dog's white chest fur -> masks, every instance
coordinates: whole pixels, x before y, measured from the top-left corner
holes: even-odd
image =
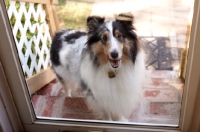
[[[81,78],[86,82],[88,86],[91,90],[93,95],[96,102],[99,106],[99,108],[104,108],[104,111],[112,113],[119,116],[123,116],[128,118],[133,111],[137,106],[139,102],[139,98],[141,89],[141,82],[143,74],[144,69],[144,63],[142,60],[142,53],[138,53],[135,64],[132,63],[132,62],[121,65],[119,69],[117,69],[116,73],[117,73],[115,78],[110,78],[108,77],[108,73],[111,69],[109,64],[95,68],[89,58],[89,55],[86,55],[81,65]]]
[[[143,53],[135,32],[134,33],[133,16],[129,13],[119,15],[120,18],[117,17],[115,21],[107,22],[103,21],[106,19],[96,16],[89,16],[87,19],[87,32],[81,31],[66,30],[56,33],[51,46],[51,56],[52,66],[58,77],[65,89],[66,95],[70,97],[72,88],[82,88],[82,90],[86,89],[92,95],[87,97],[88,106],[97,109],[102,115],[102,119],[110,119],[117,120],[121,117],[125,117],[128,118],[137,106],[139,102],[139,97],[142,84],[141,84],[145,69]],[[116,70],[116,77],[112,78],[108,78],[108,72],[113,70]],[[121,17],[127,18],[122,20]]]

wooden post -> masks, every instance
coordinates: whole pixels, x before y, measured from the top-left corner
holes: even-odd
[[[186,76],[186,72],[187,60],[189,45],[190,35],[192,22],[193,12],[193,8],[191,8],[188,19],[187,30],[186,35],[186,39],[185,44],[186,42],[185,48],[183,50],[181,54],[181,59],[179,71],[179,77],[184,81]]]
[[[53,37],[56,31],[56,23],[53,16],[53,12],[52,9],[53,11],[52,6],[51,4],[46,5],[48,4],[44,5],[44,8],[46,12],[46,20],[49,24],[50,28],[50,33],[52,38]]]
[[[50,27],[50,31],[51,37],[53,37],[55,33],[59,28],[59,22],[55,11],[55,7],[52,5],[57,3],[56,2],[55,0],[50,0],[50,4],[46,4],[45,3],[44,8],[46,12],[47,17],[46,15],[47,22],[48,22]]]
[[[59,22],[56,12],[55,6],[52,7],[52,8],[54,20],[55,20],[56,31],[58,31],[60,29]]]

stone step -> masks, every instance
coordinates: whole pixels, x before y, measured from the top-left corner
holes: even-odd
[[[94,119],[94,116],[88,108],[85,102],[85,99],[80,97],[76,97],[70,98],[72,97],[65,97],[47,96],[37,95],[33,95],[32,97],[32,101],[36,116],[51,117],[63,118],[82,119]]]
[[[73,119],[89,119],[96,120],[95,115],[95,114],[90,111],[85,101],[85,98],[79,97],[70,97],[64,98],[66,97],[47,96],[37,95],[33,95],[32,97],[32,101],[35,112],[37,116],[44,117],[64,118]],[[132,116],[129,119],[130,122],[146,123],[171,124],[177,124],[178,118],[179,120],[180,108],[180,103],[172,103],[166,102],[168,103],[158,102],[141,102],[137,109],[133,112]],[[158,122],[159,120],[160,118],[160,122]]]
[[[36,93],[39,95],[52,96],[59,96],[60,97],[64,96],[64,90],[62,84],[59,82],[55,81],[53,82],[52,82],[46,85]]]
[[[150,89],[154,88],[152,89],[166,89],[179,90],[183,90],[184,85],[181,81],[180,79],[174,79],[158,78],[145,78],[142,86],[143,88],[148,89],[148,88]]]
[[[176,71],[162,70],[146,70],[145,75],[146,78],[156,78],[171,79],[178,79],[179,77],[178,76],[178,72]]]
[[[165,89],[143,89],[142,97],[142,101],[145,102],[180,102],[181,100],[181,94],[183,93],[177,90]]]
[[[175,103],[163,102],[165,103],[159,102],[142,102],[137,110],[133,112],[133,113],[129,120],[130,122],[141,123],[159,124],[176,125],[178,124],[179,120],[181,106],[180,103]]]
[[[181,105],[180,103],[176,103],[164,102],[148,102],[146,103],[142,103],[141,107],[142,111],[141,110],[141,115],[143,115],[143,117],[156,118],[168,118],[172,119],[179,118],[180,115]]]
[[[64,102],[64,98],[62,98],[54,96],[45,96],[37,95],[33,95],[32,97],[32,101],[34,109],[35,110],[36,116],[51,117],[61,117],[62,115],[62,107]]]

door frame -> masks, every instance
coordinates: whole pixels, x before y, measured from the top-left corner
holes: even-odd
[[[190,37],[189,46],[187,68],[185,84],[182,103],[180,120],[178,128],[171,127],[153,126],[130,125],[116,124],[91,122],[87,122],[71,120],[50,120],[40,119],[36,118],[31,101],[31,100],[25,79],[23,75],[22,68],[20,64],[15,44],[5,6],[4,1],[0,1],[0,29],[1,33],[0,40],[0,59],[5,74],[9,89],[13,99],[14,104],[13,104],[16,108],[23,127],[25,131],[46,131],[50,132],[70,130],[73,131],[89,131],[87,130],[113,131],[160,131],[158,132],[172,131],[176,132],[181,131],[185,132],[189,130],[190,123],[192,119],[192,114],[194,107],[196,95],[198,88],[200,73],[200,63],[199,59],[200,53],[200,37],[200,1],[195,0],[193,18]]]

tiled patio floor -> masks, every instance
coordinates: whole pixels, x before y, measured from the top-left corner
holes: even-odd
[[[181,95],[182,95],[183,83],[178,79],[177,72],[173,71],[146,71],[146,76],[145,81],[143,85],[141,102],[136,111],[133,111],[133,113],[129,120],[130,122],[145,123],[168,124],[177,125],[179,120],[180,109]],[[89,111],[85,102],[85,97],[64,97],[64,91],[61,84],[57,81],[53,81],[40,90],[37,94],[32,96],[32,100],[36,115],[38,116],[51,117],[61,118],[84,119],[95,119],[95,115]]]

